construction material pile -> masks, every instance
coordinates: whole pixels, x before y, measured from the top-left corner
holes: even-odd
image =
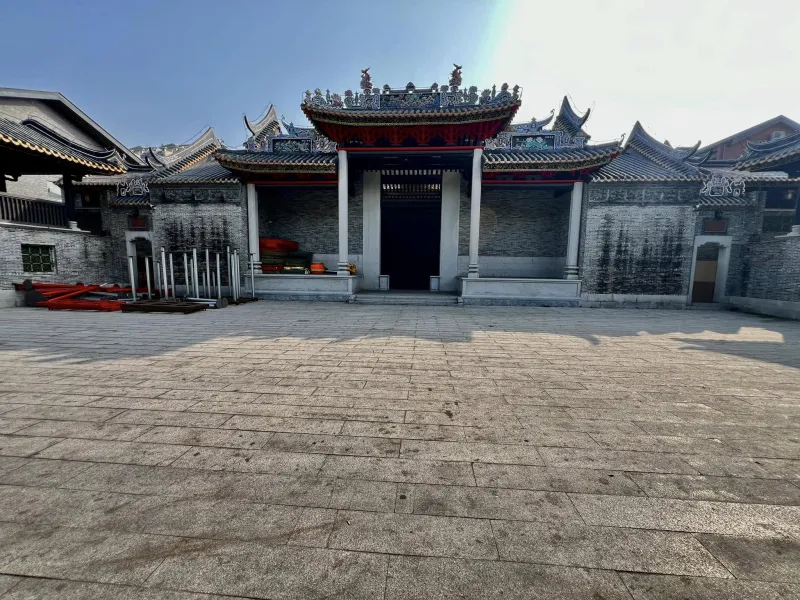
[[[295,241],[276,238],[260,238],[259,243],[261,269],[262,273],[279,274],[325,274],[325,266],[321,263],[312,263],[313,253],[299,250],[299,244]]]
[[[125,303],[124,298],[131,298],[131,288],[120,286],[116,284],[94,285],[86,285],[82,283],[70,284],[33,282],[27,279],[21,284],[15,284],[16,290],[25,292],[25,305],[31,307],[43,307],[52,310],[89,310],[109,312],[121,310]]]

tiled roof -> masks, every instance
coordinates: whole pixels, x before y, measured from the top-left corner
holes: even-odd
[[[113,186],[130,178],[139,178],[145,181],[158,180],[186,171],[195,165],[207,159],[223,145],[216,136],[212,128],[208,128],[198,139],[180,151],[168,157],[156,157],[153,152],[146,156],[148,162],[153,168],[148,171],[142,170],[132,171],[125,175],[109,177],[105,176],[92,176],[86,177],[75,185],[84,186]]]
[[[99,151],[88,148],[70,140],[34,119],[27,119],[21,122],[14,121],[6,118],[0,118],[0,143],[9,147],[29,151],[84,167],[87,172],[104,173],[122,173],[126,170],[114,149]]]
[[[698,146],[690,148],[674,148],[656,140],[646,132],[638,121],[634,127],[622,153],[592,175],[592,180],[602,182],[699,182],[703,179],[699,167],[689,160],[696,151]]]
[[[253,152],[245,150],[224,150],[216,153],[215,158],[222,166],[234,171],[261,172],[305,172],[332,173],[336,171],[337,157],[336,153],[285,153]]]
[[[800,160],[800,133],[768,142],[754,143],[748,142],[745,152],[738,160],[734,168],[738,170],[758,170],[775,167]]]
[[[559,112],[553,125],[553,130],[559,131],[566,131],[573,136],[581,136],[589,139],[588,134],[583,130],[583,126],[590,117],[591,109],[587,109],[583,116],[577,114],[572,107],[567,96],[565,96],[562,101]]]
[[[144,195],[140,196],[119,196],[110,200],[109,202],[109,206],[114,207],[147,207],[151,206],[151,200],[149,195]]]
[[[485,158],[484,170],[491,172],[514,171],[536,171],[575,170],[593,168],[606,164],[620,152],[620,146],[618,142],[613,142],[605,144],[580,148],[564,148],[553,150],[536,151],[514,150],[486,150],[484,154]]]
[[[754,200],[746,196],[728,196],[712,197],[704,196],[699,199],[699,203],[695,206],[698,208],[711,208],[734,207],[755,207],[756,205]]]
[[[202,163],[181,172],[151,180],[151,183],[160,184],[188,184],[213,183],[217,184],[222,183],[237,183],[241,180],[230,171],[211,158]]]
[[[301,108],[312,123],[316,121],[364,126],[413,125],[443,124],[452,122],[462,124],[486,121],[501,118],[511,119],[522,102],[518,99],[488,104],[449,106],[435,109],[411,108],[385,110],[343,110],[339,108],[303,104]]]

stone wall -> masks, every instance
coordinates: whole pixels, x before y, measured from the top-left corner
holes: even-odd
[[[323,255],[338,255],[338,193],[336,187],[324,188],[259,188],[259,236],[293,240],[298,242],[301,250]],[[361,254],[363,243],[363,184],[359,181],[353,185],[354,190],[348,201],[348,245],[350,254]]]
[[[0,289],[9,290],[12,283],[20,283],[25,279],[46,282],[73,283],[80,281],[87,283],[104,283],[110,281],[107,265],[110,254],[108,237],[102,237],[76,231],[17,225],[4,225],[0,226]],[[28,273],[23,270],[21,244],[29,244],[53,246],[55,250],[55,271],[51,273]]]
[[[479,256],[528,257],[558,257],[566,255],[569,222],[569,193],[555,198],[552,191],[521,190],[501,190],[489,188],[482,191],[481,206],[481,223],[479,239]],[[470,206],[470,194],[462,193],[461,198],[459,232],[459,255],[469,255]]]
[[[742,261],[740,293],[728,295],[792,302],[800,302],[800,236],[794,237],[775,238],[751,244],[746,248]]]
[[[612,294],[623,296],[684,296],[688,293],[697,213],[694,208],[698,197],[699,186],[676,186],[611,184],[589,184],[584,197],[585,212],[580,261],[584,294],[604,296]]]

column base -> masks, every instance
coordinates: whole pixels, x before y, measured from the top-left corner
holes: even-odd
[[[467,277],[471,279],[478,278],[479,278],[479,269],[478,264],[469,264],[468,267],[468,272]]]
[[[782,236],[777,236],[780,237],[795,237],[800,236],[800,225],[793,225],[791,231],[788,233]]]
[[[575,280],[579,279],[579,268],[576,266],[567,266],[565,269],[565,273],[564,278],[568,280]]]
[[[339,262],[337,265],[337,276],[350,276],[351,274],[349,270],[349,263],[345,262]]]

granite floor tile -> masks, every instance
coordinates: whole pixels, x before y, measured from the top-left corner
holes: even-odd
[[[16,432],[17,435],[69,438],[128,441],[132,441],[151,428],[149,425],[136,425],[79,421],[67,421],[43,420]]]
[[[231,415],[160,410],[126,410],[109,421],[109,423],[124,423],[151,425],[217,428],[230,419]]]
[[[580,524],[551,524],[514,521],[493,521],[492,526],[502,560],[594,568],[711,577],[731,577],[728,572],[691,534],[606,527],[593,527]]]
[[[787,480],[689,475],[681,475],[650,473],[629,473],[630,478],[649,496],[654,497],[746,503],[777,504],[800,505],[800,488]]]
[[[470,463],[464,463],[445,461],[431,461],[341,456],[328,456],[320,472],[322,476],[351,479],[411,483],[423,483],[449,485],[475,485],[475,480]]]
[[[724,534],[757,537],[773,537],[787,535],[800,536],[800,506],[782,506],[658,498],[639,498],[578,494],[571,494],[570,498],[585,522],[592,525]]]
[[[48,528],[29,524],[23,525],[2,523],[0,527],[0,539],[4,539],[3,548],[0,552],[0,569],[6,574],[35,577],[78,580],[93,582],[141,585],[167,557],[177,552],[180,544],[180,538],[74,528]]]
[[[372,600],[383,597],[388,556],[295,546],[276,547],[249,542],[196,541],[184,546],[179,555],[167,557],[147,582],[151,586],[190,591],[260,598],[323,600]]]
[[[503,463],[526,465],[545,465],[533,446],[471,442],[451,442],[412,440],[403,440],[400,452],[401,458],[468,462]]]
[[[548,600],[631,600],[624,586],[615,574],[605,571],[507,562],[402,556],[390,556],[386,587],[386,600],[418,600],[423,598],[433,600]]]
[[[698,535],[698,540],[712,554],[738,579],[757,580],[763,581],[800,583],[800,538],[756,539],[728,534],[729,535]]]
[[[464,439],[464,428],[452,426],[411,424],[354,422],[346,422],[341,431],[341,435],[390,438],[447,441],[460,441]]]
[[[266,445],[266,449],[285,452],[296,452],[330,454],[358,456],[397,457],[400,452],[401,440],[369,437],[361,437],[324,435],[276,433]]]
[[[497,559],[497,554],[489,520],[436,517],[432,516],[348,511],[339,511],[329,541],[329,548],[367,552],[425,556],[443,556],[459,558]]]
[[[4,413],[4,418],[19,418],[76,421],[105,422],[124,411],[120,409],[96,408],[81,406],[54,406],[32,405],[18,408]]]
[[[208,446],[224,448],[255,449],[262,449],[274,434],[266,432],[227,430],[212,429],[200,427],[187,427],[157,426],[148,429],[145,433],[136,438],[136,442],[144,442],[164,444],[177,444],[187,446]]]
[[[578,468],[608,470],[697,474],[696,470],[682,459],[684,455],[674,455],[650,452],[604,450],[577,448],[567,448],[541,447],[539,452],[547,466],[558,468]]]
[[[224,600],[225,597],[214,595],[199,594],[116,585],[89,583],[49,579],[15,578],[20,580],[19,584],[7,595],[3,596],[3,600],[49,600],[57,598],[59,600]]]
[[[569,499],[565,493],[474,487],[417,485],[413,489],[413,513],[430,515],[512,520],[554,522],[582,522]]]
[[[37,457],[42,458],[79,461],[104,462],[150,465],[168,465],[190,449],[186,446],[98,440],[66,439],[48,447],[38,453]],[[38,439],[36,438],[19,438],[23,439]]]
[[[91,467],[91,463],[54,460],[45,460],[31,459],[27,463],[13,470],[6,472],[0,471],[0,484],[7,485],[45,487],[58,487],[62,486],[71,479]]]
[[[621,577],[635,600],[786,600],[796,598],[800,590],[800,586],[715,578],[631,573],[622,573]]]
[[[322,419],[296,418],[249,416],[235,415],[225,422],[221,427],[227,429],[262,431],[293,433],[322,434],[334,435],[342,431],[343,421]]]
[[[326,456],[319,455],[251,450],[244,450],[202,447],[193,447],[171,465],[177,467],[255,473],[269,473],[295,475],[316,475],[322,466]]]
[[[8,435],[0,435],[0,456],[6,456],[29,457],[61,441],[57,438],[41,437],[16,436]]]
[[[0,417],[0,434],[11,434],[19,431],[39,422],[39,420],[35,419],[11,418],[4,418]]]
[[[473,464],[477,486],[549,491],[644,496],[644,491],[625,473],[589,469],[557,468],[515,465],[487,464]]]

